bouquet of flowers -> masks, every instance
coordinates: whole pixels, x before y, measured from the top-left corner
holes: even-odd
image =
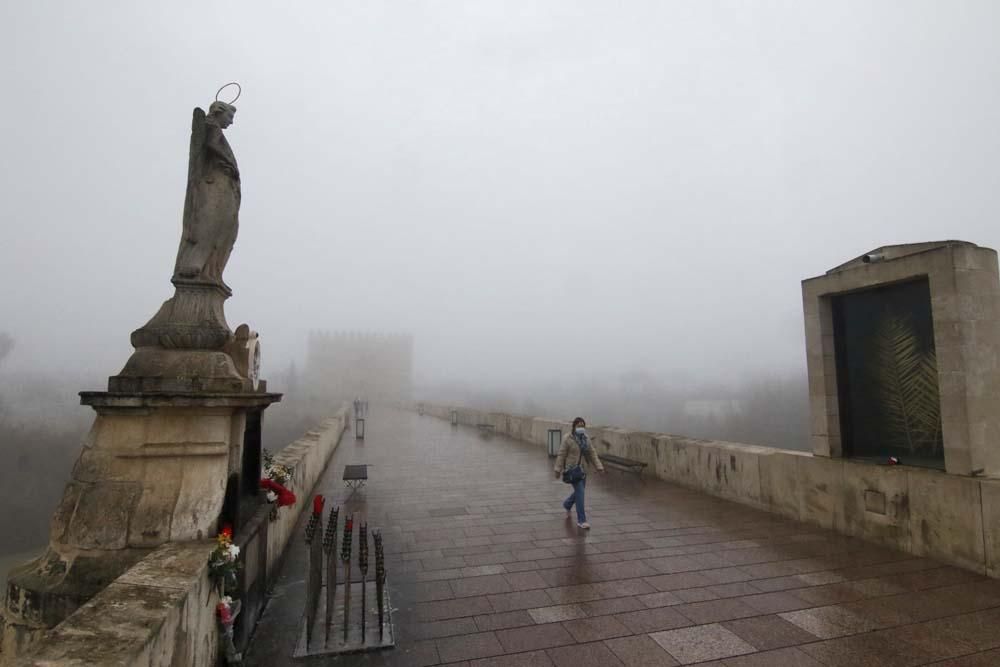
[[[230,628],[234,622],[233,607],[233,597],[226,595],[221,597],[220,601],[216,606],[217,615],[224,628]]]
[[[264,476],[260,482],[261,488],[265,490],[265,495],[268,502],[272,504],[270,520],[275,521],[278,515],[278,509],[296,503],[296,495],[287,488],[291,480],[293,470],[287,466],[275,462],[272,454],[266,448],[263,452],[263,470]]]
[[[239,600],[234,601],[231,596],[223,595],[216,607],[216,614],[221,627],[219,640],[225,655],[227,665],[234,665],[241,664],[242,655],[237,652],[233,639],[233,625],[240,612],[241,604]]]
[[[278,507],[282,507],[292,505],[296,502],[296,498],[295,494],[277,482],[267,478],[260,480],[260,487],[265,490],[265,494],[268,502],[274,504]]]
[[[235,590],[237,585],[236,575],[239,568],[238,557],[241,549],[232,542],[232,528],[226,524],[217,537],[217,544],[209,559],[209,574],[219,582],[223,592],[228,589]]]
[[[263,452],[263,470],[264,478],[269,479],[284,487],[289,485],[293,471],[289,467],[274,461],[274,456],[266,448]]]

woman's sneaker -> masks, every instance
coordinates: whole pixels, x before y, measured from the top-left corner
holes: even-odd
[[[589,530],[591,527],[589,523],[585,522],[577,524],[579,528]]]

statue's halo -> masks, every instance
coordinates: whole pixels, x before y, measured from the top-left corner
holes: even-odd
[[[219,101],[219,96],[222,91],[231,86],[237,86],[237,91],[236,95],[232,100],[227,103],[231,105],[235,103],[239,98],[242,92],[242,89],[239,83],[235,82],[231,82],[222,86],[217,92],[215,97],[215,101]]]

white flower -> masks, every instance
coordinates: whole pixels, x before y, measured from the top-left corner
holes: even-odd
[[[269,503],[273,503],[276,502],[277,498],[277,494],[272,491],[268,490],[266,494],[266,498]]]
[[[221,597],[220,602],[228,608],[232,606],[233,600],[231,596],[226,595],[226,596]]]
[[[228,545],[227,549],[230,560],[235,561],[238,556],[240,552],[240,548],[235,545]]]

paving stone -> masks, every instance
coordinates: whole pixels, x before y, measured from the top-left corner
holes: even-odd
[[[564,622],[563,626],[579,643],[595,641],[630,635],[631,631],[619,621],[611,616],[578,619]]]
[[[824,665],[800,650],[795,648],[783,648],[781,649],[729,658],[723,660],[721,664],[725,667],[824,667]]]
[[[680,663],[685,665],[755,652],[755,648],[719,624],[709,624],[652,633],[651,638],[659,644]]]
[[[544,590],[534,590],[530,591],[526,591],[488,596],[488,601],[491,606],[493,611],[497,613],[522,609],[526,609],[547,606],[552,606],[554,601],[546,594]]]
[[[590,601],[579,603],[579,605],[588,616],[600,616],[618,614],[639,610],[646,608],[638,598],[634,597],[622,597]]]
[[[614,617],[636,634],[647,633],[692,625],[690,620],[676,611],[671,607],[665,607],[618,614]]]
[[[787,621],[820,638],[828,639],[872,630],[872,623],[837,606],[828,606],[778,614]]]
[[[507,580],[501,575],[496,574],[494,575],[456,579],[449,582],[456,598],[479,596],[511,592],[511,587]]]
[[[478,615],[474,617],[476,625],[480,631],[487,631],[498,630],[529,625],[533,625],[534,621],[525,609],[516,611],[493,614]]]
[[[733,620],[722,623],[723,627],[731,631],[761,651],[765,651],[815,641],[817,637],[795,625],[777,616],[769,615]]]
[[[533,651],[531,652],[487,658],[472,661],[468,667],[553,667],[553,663],[544,651]]]
[[[704,624],[757,615],[759,612],[738,599],[731,598],[694,603],[687,603],[676,607],[677,611],[688,618],[695,624]]]
[[[648,608],[655,608],[683,604],[685,601],[674,592],[665,591],[663,592],[654,593],[638,596],[643,605]]]
[[[557,667],[621,667],[623,663],[602,643],[586,643],[546,650],[549,656]]]
[[[751,607],[760,613],[767,614],[791,611],[809,608],[813,605],[790,593],[780,591],[778,592],[766,593],[748,596],[739,598],[743,603]]]
[[[414,611],[416,620],[423,622],[435,621],[487,613],[495,611],[486,597],[473,597],[433,602],[421,603],[415,606]]]
[[[516,592],[544,588],[548,587],[546,583],[535,571],[509,573],[504,576],[510,586],[510,590]]]
[[[496,635],[500,642],[508,653],[514,653],[561,646],[575,643],[574,639],[562,625],[556,623],[496,631]]]
[[[573,604],[569,605],[558,605],[527,610],[529,614],[536,623],[540,624],[571,620],[581,618],[587,614],[577,605]]]
[[[399,629],[400,636],[415,639],[432,639],[458,635],[467,635],[480,631],[472,617],[424,623],[407,624]]]
[[[498,655],[505,652],[494,633],[486,632],[436,640],[439,654],[441,660],[446,662],[450,661],[467,660]]]
[[[626,667],[672,667],[680,664],[647,634],[606,640],[605,644]]]

